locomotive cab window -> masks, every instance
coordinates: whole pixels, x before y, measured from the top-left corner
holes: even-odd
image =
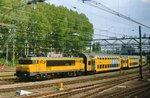
[[[36,64],[36,60],[19,60],[19,64]]]

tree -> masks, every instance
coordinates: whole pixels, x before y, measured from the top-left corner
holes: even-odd
[[[26,44],[29,45],[29,50],[32,51],[36,49],[36,50],[40,50],[42,48],[40,47],[45,48],[50,49],[48,48],[53,48],[58,51],[62,52],[67,51],[71,49],[79,52],[85,49],[86,48],[86,44],[91,40],[92,40],[93,32],[93,26],[85,15],[81,13],[81,14],[78,13],[68,9],[62,6],[56,7],[56,6],[45,3],[37,3],[36,5],[36,9],[33,9],[32,5],[27,5],[25,1],[21,0],[10,0],[1,0],[0,3],[0,23],[7,24],[11,25],[6,28],[5,29],[2,25],[0,29],[0,30],[4,32],[0,32],[2,35],[4,40],[0,43],[4,48],[8,43],[10,49],[14,44],[16,53],[17,51],[16,55],[19,55],[24,54]],[[76,33],[80,36],[73,36],[74,33]],[[4,52],[7,49],[3,48]]]

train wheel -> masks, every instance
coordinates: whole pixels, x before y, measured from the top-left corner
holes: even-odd
[[[68,75],[69,77],[72,76],[72,72],[68,72]]]
[[[42,77],[42,79],[46,79],[46,74],[43,74]]]
[[[81,76],[82,74],[79,70],[77,73],[77,76]]]
[[[41,75],[37,74],[39,75],[36,75],[36,79],[39,80],[41,79]]]
[[[74,77],[77,76],[77,72],[73,72],[73,75]]]
[[[50,79],[51,77],[51,75],[49,74],[47,74],[47,78]]]
[[[51,76],[53,79],[55,77],[55,73],[52,73]]]

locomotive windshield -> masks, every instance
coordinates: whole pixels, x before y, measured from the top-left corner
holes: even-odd
[[[36,64],[36,61],[34,60],[19,60],[19,64]]]

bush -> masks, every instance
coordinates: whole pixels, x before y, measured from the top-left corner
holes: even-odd
[[[13,61],[11,60],[10,59],[6,65],[6,59],[4,58],[0,58],[0,64],[4,64],[5,66],[16,66],[17,63],[18,65],[18,61],[19,60],[15,59],[14,64],[15,65],[13,65]]]

